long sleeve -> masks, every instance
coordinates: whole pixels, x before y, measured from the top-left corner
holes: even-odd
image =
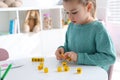
[[[107,70],[109,69],[107,67],[103,67],[107,65],[109,66],[115,62],[116,56],[112,41],[111,40],[106,31],[103,30],[103,31],[98,32],[95,37],[95,40],[96,44],[95,42],[96,46],[96,53],[91,54],[87,53],[78,53],[78,59],[77,63],[80,64],[94,65],[102,67],[106,69]]]

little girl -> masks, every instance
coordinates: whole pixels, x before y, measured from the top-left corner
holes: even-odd
[[[57,60],[67,59],[69,57],[70,59],[78,64],[85,65],[92,65],[99,66],[106,70],[107,71],[111,65],[115,62],[116,57],[115,52],[113,45],[113,44],[110,37],[107,32],[104,25],[102,23],[95,19],[96,5],[96,0],[63,0],[63,5],[66,12],[71,21],[71,23],[70,23],[66,33],[66,38],[64,46],[60,46],[56,51],[55,53]],[[63,52],[65,57],[61,56],[61,55]]]

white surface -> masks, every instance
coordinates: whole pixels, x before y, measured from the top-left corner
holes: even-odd
[[[48,67],[49,68],[49,72],[48,73],[44,73],[43,70],[39,71],[37,69],[37,65],[38,67],[39,63],[35,63],[31,62],[31,58],[27,59],[29,58],[26,59],[16,60],[16,63],[20,63],[20,62],[24,64],[24,66],[18,68],[12,69],[10,71],[6,77],[6,80],[107,80],[107,72],[101,68],[100,67],[92,66],[88,66],[76,65],[71,63],[70,65],[70,63],[68,64],[70,68],[70,71],[68,72],[57,72],[57,67],[61,65],[62,64],[53,57],[45,57],[45,67]],[[79,68],[77,67],[81,67],[83,71],[83,73],[81,74],[76,74],[76,68]]]
[[[59,46],[64,44],[64,40],[66,29],[54,29],[56,30],[51,30],[41,31],[38,33],[32,33],[20,34],[16,34],[8,35],[0,36],[0,48],[6,49],[8,51],[9,55],[9,60],[23,58],[35,56],[39,56],[43,55],[46,56],[50,56],[54,55],[55,51]]]

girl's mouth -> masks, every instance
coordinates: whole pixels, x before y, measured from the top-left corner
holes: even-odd
[[[76,21],[71,21],[75,24],[76,24]]]
[[[71,21],[74,23],[76,23],[76,21]]]

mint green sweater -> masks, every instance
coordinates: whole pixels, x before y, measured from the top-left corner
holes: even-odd
[[[102,23],[96,20],[97,21],[94,21],[90,23],[82,25],[78,24],[73,24],[72,21],[69,25],[68,29],[66,33],[66,38],[64,46],[60,46],[63,47],[65,52],[73,51],[77,53],[78,55],[77,64],[84,65],[92,65],[99,66],[106,70],[106,72],[109,68],[109,66],[115,62],[116,56],[112,41],[111,41],[110,37],[107,32]]]

